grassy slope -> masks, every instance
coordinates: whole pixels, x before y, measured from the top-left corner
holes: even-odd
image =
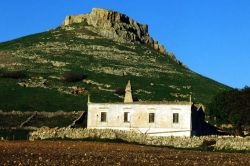
[[[76,86],[84,88],[91,94],[92,101],[99,102],[123,101],[116,95],[114,95],[114,90],[125,86],[128,79],[132,81],[135,96],[142,100],[188,100],[188,96],[192,91],[193,100],[206,104],[210,101],[211,97],[220,91],[225,90],[230,88],[219,83],[195,73],[173,61],[170,57],[163,55],[149,47],[141,44],[122,44],[99,36],[85,27],[87,25],[74,25],[74,30],[59,28],[46,32],[28,36],[18,39],[0,44],[0,64],[5,64],[0,67],[1,71],[21,70],[26,72],[29,78],[40,76],[48,80],[47,88],[36,87],[30,88],[25,88],[18,85],[19,80],[4,78],[0,78],[0,110],[9,111],[13,110],[30,111],[52,111],[62,110],[66,111],[83,110],[86,103],[87,93],[77,96],[61,93],[58,89],[67,89],[71,86]],[[48,76],[62,77],[63,74],[69,71],[85,73],[88,77],[87,79],[96,82],[93,84],[88,84],[84,82],[72,83],[66,83],[59,79],[54,79]],[[51,61],[68,63],[58,67],[52,66]],[[83,34],[86,36],[80,38],[78,34]],[[22,65],[13,65],[14,62]],[[178,97],[172,94],[180,94]],[[85,38],[87,36],[92,38]]]

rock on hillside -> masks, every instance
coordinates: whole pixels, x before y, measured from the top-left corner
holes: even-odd
[[[65,26],[70,25],[76,23],[82,23],[84,22],[96,28],[98,28],[97,32],[101,35],[108,38],[115,40],[119,42],[137,42],[147,44],[154,48],[156,50],[164,54],[168,54],[167,53],[163,45],[158,44],[158,41],[153,40],[153,38],[149,36],[148,29],[148,25],[145,24],[143,25],[135,21],[126,15],[115,11],[96,8],[93,8],[91,13],[74,16],[67,16],[63,24]]]

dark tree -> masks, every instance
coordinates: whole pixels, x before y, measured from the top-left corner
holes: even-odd
[[[125,94],[125,88],[117,88],[115,91],[115,93],[119,95],[120,96],[124,96]]]
[[[210,120],[217,124],[217,125],[226,124],[232,124],[235,130],[236,130],[236,134],[239,135],[243,136],[243,128],[247,128],[250,124],[250,89],[249,87],[245,87],[245,88],[241,90],[235,89],[221,93],[215,96],[211,102],[208,106],[208,113]]]
[[[68,72],[70,73],[65,73],[63,76],[64,81],[69,82],[77,82],[81,81],[86,78],[87,78],[87,76],[83,74],[79,73]]]
[[[0,73],[0,77],[7,78],[18,79],[22,79],[26,77],[26,73],[23,71],[1,71]]]

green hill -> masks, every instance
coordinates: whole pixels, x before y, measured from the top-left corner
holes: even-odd
[[[47,111],[51,112],[60,110],[67,111],[74,111],[86,109],[87,94],[91,94],[91,101],[96,102],[109,102],[122,101],[122,88],[124,88],[128,80],[131,80],[133,88],[133,95],[139,100],[188,100],[191,93],[193,101],[205,104],[209,102],[213,96],[219,92],[231,88],[191,71],[175,58],[172,53],[165,51],[164,47],[159,44],[149,36],[147,25],[141,25],[127,16],[114,11],[110,11],[101,9],[94,9],[90,14],[75,16],[67,16],[64,25],[49,31],[28,36],[7,42],[0,43],[0,110],[7,111],[17,110],[20,111]]]

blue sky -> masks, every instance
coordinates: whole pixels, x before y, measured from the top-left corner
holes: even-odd
[[[246,85],[250,86],[250,0],[152,0],[59,0],[8,0],[0,2],[0,42],[6,41],[30,34],[45,31],[60,25],[63,21],[66,15],[80,14],[89,12],[93,7],[97,7],[116,10],[126,14],[139,22],[148,24],[150,33],[153,38],[164,44],[168,51],[174,52],[177,58],[185,64],[191,69],[203,75],[233,87],[241,88]]]

